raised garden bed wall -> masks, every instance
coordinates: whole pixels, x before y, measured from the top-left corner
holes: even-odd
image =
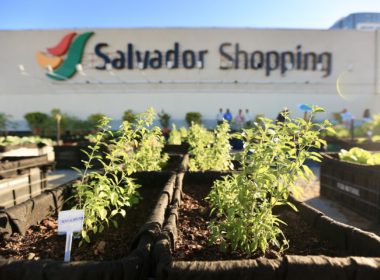
[[[177,144],[165,144],[164,149],[163,147],[163,151],[164,153],[173,154],[185,154],[187,153],[189,148],[189,144],[185,142],[184,143],[176,145]]]
[[[73,167],[80,168],[84,168],[83,160],[87,160],[88,159],[87,155],[83,151],[83,150],[91,154],[91,150],[87,147],[91,144],[86,142],[82,142],[75,145],[70,145],[54,146],[54,150],[56,165],[56,169],[69,169]],[[96,168],[100,169],[102,166],[99,161],[93,160],[93,168],[97,169]]]
[[[83,161],[88,159],[87,155],[83,151],[83,150],[89,153],[92,151],[88,147],[89,143],[81,143],[77,145],[70,145],[54,146],[55,160],[56,162],[55,167],[58,169],[70,169],[73,167],[80,168],[84,168]],[[174,165],[178,167],[183,155],[187,153],[188,145],[182,144],[184,145],[166,145],[164,149],[163,148],[163,153],[168,153],[170,156],[169,165]],[[95,159],[93,163],[93,168],[98,169],[102,168],[102,164]]]
[[[4,179],[27,173],[29,168],[48,168],[53,166],[53,162],[49,161],[46,155],[41,156],[19,157],[5,157],[0,159],[0,179]]]
[[[320,189],[321,195],[333,200],[366,217],[380,224],[380,165],[375,165],[371,166],[341,161],[339,159],[338,153],[327,153],[323,155],[320,172]]]
[[[261,257],[254,259],[209,261],[199,260],[183,261],[174,259],[175,242],[178,236],[178,230],[177,225],[182,221],[179,212],[183,188],[189,182],[197,184],[202,182],[202,187],[210,188],[212,181],[226,174],[215,172],[178,173],[172,202],[169,208],[163,232],[154,249],[154,258],[156,266],[156,279],[179,279],[183,280],[198,279],[316,279],[380,279],[380,237],[337,222],[333,220],[306,204],[291,198],[298,208],[300,217],[325,239],[334,245],[337,249],[337,254],[333,257],[322,255],[294,255],[290,254],[272,258]],[[176,252],[177,257],[182,252]]]
[[[42,260],[36,261],[20,261],[0,259],[0,279],[34,279],[38,280],[47,279],[61,280],[73,279],[77,280],[82,279],[96,280],[105,279],[148,279],[151,275],[152,268],[151,257],[151,250],[162,229],[165,216],[165,212],[172,199],[174,188],[176,181],[176,175],[171,172],[138,172],[134,176],[139,184],[144,186],[150,185],[150,188],[160,188],[157,197],[154,201],[148,200],[143,200],[139,203],[146,203],[151,206],[151,213],[146,213],[148,218],[142,224],[139,230],[135,232],[135,236],[132,240],[130,247],[130,253],[124,257],[113,261],[75,261],[68,263],[61,261]],[[63,202],[70,191],[70,183],[52,190],[47,191],[32,200],[26,202],[11,208],[0,214],[0,221],[8,219],[7,225],[1,228],[3,235],[6,228],[11,231],[15,230],[22,233],[32,224],[42,219],[50,214],[52,210],[57,211],[65,206]]]
[[[38,195],[47,188],[47,171],[52,168],[53,164],[52,162],[48,161],[47,155],[42,156],[21,158],[17,157],[8,157],[1,159],[0,164],[0,208],[7,208],[20,203]]]
[[[19,158],[28,157],[34,157],[39,156],[46,155],[49,161],[54,161],[54,152],[53,147],[48,145],[42,144],[21,144],[17,145],[13,145],[1,146],[0,144],[0,158],[9,157],[21,157]]]

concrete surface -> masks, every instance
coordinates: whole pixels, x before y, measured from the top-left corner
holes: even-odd
[[[74,170],[66,169],[62,169],[58,170],[50,171],[48,174],[48,188],[50,188],[50,189],[61,185],[75,179],[79,177],[78,172]]]

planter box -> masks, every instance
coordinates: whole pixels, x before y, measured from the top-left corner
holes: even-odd
[[[42,144],[19,144],[21,145],[0,146],[0,158],[9,157],[17,157],[21,158],[28,157],[35,157],[39,156],[46,155],[48,159],[48,161],[54,161],[54,154],[53,147],[48,145]]]
[[[0,180],[0,208],[7,208],[21,203],[42,193],[47,186],[46,176],[47,172],[46,169],[34,168],[29,168],[28,171],[16,177]]]
[[[52,167],[53,162],[49,161],[47,155],[41,155],[43,156],[20,157],[7,157],[1,158],[0,163],[0,179],[10,178],[18,175],[28,173],[29,168],[36,168],[47,169]]]
[[[170,144],[166,144],[163,149],[164,154],[165,153],[174,154],[184,154],[188,153],[189,145],[188,143],[183,143],[179,145]]]
[[[75,145],[68,145],[54,146],[54,150],[56,165],[56,169],[70,169],[73,167],[80,169],[85,167],[82,161],[88,160],[87,155],[82,151],[86,151],[88,153],[92,153],[88,146],[92,144],[89,142],[79,142]],[[103,167],[99,161],[95,160],[92,163],[94,169],[99,169]],[[102,154],[102,150],[100,150],[99,153]],[[102,149],[106,149],[103,147],[102,145]]]
[[[48,161],[46,155],[45,156],[18,158],[20,157],[11,157],[3,158],[0,163],[0,208],[7,208],[18,204],[40,194],[47,186],[47,171],[52,168],[53,163]]]
[[[58,169],[70,169],[73,167],[80,168],[84,168],[83,160],[87,160],[88,158],[86,154],[82,151],[84,150],[90,153],[91,151],[88,147],[89,143],[83,143],[83,142],[78,145],[70,145],[54,146],[54,150],[56,163],[55,167]],[[180,145],[168,145],[163,149],[163,153],[168,153],[171,155],[171,159],[168,161],[173,161],[178,160],[174,163],[176,167],[180,166],[177,163],[180,155],[187,153],[187,147]],[[93,162],[93,168],[98,169],[102,168],[101,163],[95,160]]]
[[[60,279],[64,280],[71,279],[148,279],[151,269],[151,263],[150,252],[153,245],[154,241],[158,236],[163,225],[165,212],[171,200],[176,180],[176,175],[169,172],[138,172],[134,176],[142,186],[139,193],[156,192],[156,198],[152,200],[143,200],[139,202],[151,205],[151,213],[143,213],[148,217],[145,221],[141,221],[140,230],[136,231],[130,246],[130,253],[126,253],[125,257],[111,261],[76,261],[68,263],[61,261],[42,260],[36,261],[20,261],[0,259],[0,279]],[[41,220],[50,214],[53,209],[56,212],[64,207],[64,201],[70,191],[71,182],[53,190],[45,191],[43,194],[21,204],[10,208],[0,214],[0,229],[4,237],[14,232],[24,233],[30,226]]]
[[[306,204],[293,200],[299,210],[300,217],[321,236],[321,240],[329,240],[336,250],[336,257],[331,257],[324,255],[286,255],[271,259],[261,257],[256,259],[212,261],[194,259],[190,261],[181,261],[173,259],[173,253],[178,234],[177,223],[181,223],[181,215],[179,211],[182,193],[186,191],[188,183],[195,184],[201,184],[197,190],[208,190],[214,180],[225,174],[216,172],[202,172],[197,173],[184,173],[177,175],[177,182],[171,205],[169,209],[162,236],[155,245],[154,256],[157,263],[156,279],[264,279],[380,279],[380,237],[334,221]]]
[[[31,144],[21,144],[5,145],[7,146],[0,145],[0,153],[3,153],[8,152],[14,150],[21,149],[19,148],[35,149],[41,147],[36,144],[29,143]]]
[[[85,146],[71,145],[65,145],[61,146],[54,146],[54,151],[56,164],[56,168],[59,169],[70,169],[71,167],[82,168],[84,167],[82,162],[80,161],[84,158],[85,154],[81,150],[85,148]]]
[[[323,159],[321,164],[320,177],[321,195],[325,196],[342,204],[343,205],[356,212],[379,223],[380,223],[380,165],[369,166],[342,161],[340,161],[337,153],[329,153],[327,154],[323,154]]]

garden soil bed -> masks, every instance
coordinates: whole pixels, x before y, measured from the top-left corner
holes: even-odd
[[[257,253],[251,256],[247,256],[244,252],[238,251],[234,252],[222,253],[218,244],[209,244],[210,234],[208,228],[210,208],[208,203],[204,198],[208,195],[210,188],[210,184],[194,183],[190,182],[188,183],[184,182],[182,197],[182,203],[179,211],[178,234],[177,240],[173,254],[173,258],[177,261],[202,261],[256,259],[264,255],[261,253]],[[323,255],[336,257],[339,256],[349,256],[343,253],[335,246],[324,239],[295,212],[289,208],[282,208],[279,214],[281,219],[287,223],[282,229],[287,239],[288,239],[291,247],[283,253],[294,255]],[[271,248],[265,253],[265,257],[270,259],[280,257],[281,255],[276,248]]]
[[[169,178],[170,173],[162,174],[157,173],[149,178],[147,173],[140,176],[137,180],[142,186],[139,191],[142,200],[137,204],[127,210],[126,218],[118,218],[119,227],[115,228],[111,225],[104,232],[91,237],[91,243],[78,247],[79,240],[74,238],[73,242],[71,259],[76,261],[83,260],[113,260],[122,258],[126,256],[130,253],[132,243],[137,235],[142,226],[147,220],[152,211],[165,184]],[[20,260],[37,260],[42,259],[63,260],[65,244],[65,236],[57,235],[57,231],[56,216],[43,220],[39,224],[29,228],[24,236],[16,233],[6,240],[0,241],[0,256]]]

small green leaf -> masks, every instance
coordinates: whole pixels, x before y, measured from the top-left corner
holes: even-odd
[[[107,210],[103,208],[102,207],[99,211],[100,219],[103,220],[106,218],[107,214]]]

